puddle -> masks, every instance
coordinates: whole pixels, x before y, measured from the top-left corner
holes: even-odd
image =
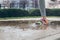
[[[52,32],[55,33],[54,31],[58,31],[54,29],[59,29],[60,30],[59,26],[60,28],[60,25],[58,25],[55,27],[56,24],[51,24],[47,27],[52,27],[47,30],[40,30],[42,29],[36,30],[37,27],[35,27],[40,25],[36,25],[34,22],[32,23],[25,22],[27,23],[23,22],[16,22],[12,21],[14,22],[0,22],[0,40],[34,40],[39,39],[39,38],[47,35],[48,34],[49,36],[49,33],[52,34]],[[25,30],[22,29],[26,28],[25,29]],[[38,26],[38,28],[39,28],[39,27]]]

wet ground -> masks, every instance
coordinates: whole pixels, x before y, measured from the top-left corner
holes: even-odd
[[[59,37],[56,38],[55,40],[60,40],[60,38],[59,38],[60,33],[59,29],[60,31],[60,22],[55,22],[57,21],[49,23],[48,28],[49,29],[43,30],[39,29],[38,31],[39,26],[38,28],[34,21],[33,22],[23,21],[11,21],[13,22],[9,21],[8,22],[4,21],[6,22],[2,21],[0,23],[0,40],[45,40],[45,38],[49,37],[49,39],[52,35],[54,39],[55,36],[53,35],[59,34],[58,36],[59,36]],[[49,40],[48,38],[47,40]],[[37,29],[36,30],[36,28],[37,28]],[[26,30],[23,30],[24,29]]]
[[[28,29],[23,31],[22,29],[16,28],[13,27],[13,28],[9,26],[4,26],[6,27],[0,27],[0,40],[45,40],[45,38],[49,37],[50,35],[50,37],[55,35],[58,34],[60,34],[60,31],[59,30],[51,29],[53,28],[48,28],[48,30],[34,30]],[[57,39],[60,37],[56,38]],[[60,35],[58,35],[58,36],[59,36]],[[54,37],[53,36],[53,38],[54,38]],[[49,39],[48,38],[48,40],[49,40]]]
[[[34,28],[35,27],[39,28],[41,26],[39,24],[35,25],[37,24],[34,24],[40,20],[36,21],[32,20],[34,21],[0,21],[0,26],[8,26],[13,27],[11,26],[16,27],[18,27],[22,29],[26,28],[24,29],[28,28],[31,29],[29,28]],[[48,27],[49,26],[54,29],[55,29],[60,26],[60,21],[53,21],[49,22],[49,23]]]

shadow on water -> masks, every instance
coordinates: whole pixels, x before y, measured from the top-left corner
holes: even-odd
[[[60,40],[60,38],[56,38],[58,39],[54,39],[56,40]]]

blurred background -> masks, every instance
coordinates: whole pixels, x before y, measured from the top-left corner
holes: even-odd
[[[1,9],[8,8],[13,8],[20,9],[24,9],[29,10],[27,9],[37,8],[38,10],[38,0],[0,0],[0,7]],[[45,0],[45,4],[46,8],[52,9],[53,8],[60,8],[60,0]]]

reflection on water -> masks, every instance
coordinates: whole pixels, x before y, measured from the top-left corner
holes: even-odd
[[[38,29],[39,26],[40,28],[40,25],[37,25],[33,22],[35,21],[30,22],[26,21],[1,21],[0,24],[0,26],[9,26],[13,27],[11,26],[16,27],[23,29]]]
[[[44,37],[44,36],[49,35],[54,33],[57,32],[56,30],[53,30],[57,28],[55,25],[57,24],[51,24],[48,26],[54,29],[45,30],[45,31],[44,30],[31,30],[31,29],[36,29],[37,28],[38,29],[40,27],[40,25],[36,25],[34,22],[31,23],[31,22],[27,22],[27,21],[23,22],[21,21],[19,22],[19,21],[12,21],[12,22],[11,21],[8,21],[8,22],[0,22],[0,40],[35,40],[35,39],[39,40],[40,39],[40,37]],[[24,31],[22,29],[28,29]],[[59,38],[55,40],[60,40]],[[20,29],[20,28],[22,28]],[[59,26],[59,25],[58,26]],[[59,31],[58,32],[59,32]],[[8,37],[8,38],[7,38]],[[38,38],[38,39],[37,38]]]
[[[53,21],[50,23],[50,27],[54,29],[60,28],[60,21]]]
[[[29,21],[31,22],[25,21],[0,21],[0,26],[8,26],[13,27],[11,26],[16,27],[23,29],[29,29],[27,28],[33,29],[37,29],[41,27],[41,25],[35,24],[35,21]],[[57,27],[60,27],[60,21],[54,21],[50,23],[48,27],[50,27],[54,29],[57,29]]]

